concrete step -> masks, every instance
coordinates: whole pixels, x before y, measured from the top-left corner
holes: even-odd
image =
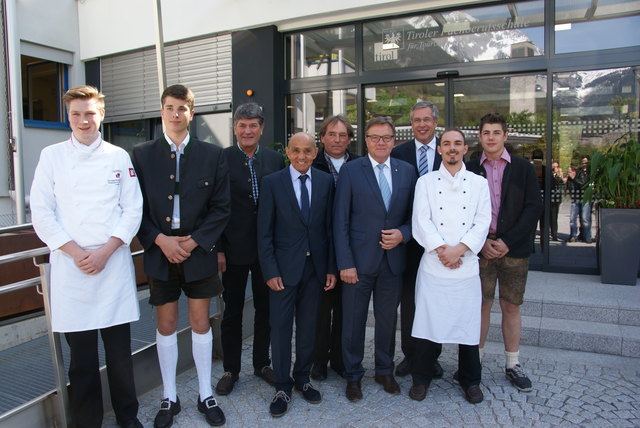
[[[542,317],[522,316],[521,344],[551,348],[633,357],[638,357],[640,353],[640,327],[588,321],[581,321]],[[488,339],[489,341],[502,342],[501,321],[501,314],[492,314]]]

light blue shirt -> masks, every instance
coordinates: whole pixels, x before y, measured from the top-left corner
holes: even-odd
[[[391,194],[393,190],[392,182],[392,178],[390,162],[390,157],[388,157],[385,162],[382,162],[387,166],[383,170],[391,192]],[[379,163],[375,160],[374,160],[369,153],[368,156],[371,162],[372,166],[374,170],[374,174],[379,186],[379,170],[377,166]]]
[[[289,169],[291,178],[293,185],[294,191],[298,204],[299,208],[301,208],[301,181],[299,178],[302,174],[296,170],[293,166],[289,165]],[[311,182],[311,167],[305,174],[309,177],[308,178],[305,183],[305,185],[308,191],[310,201],[309,202],[309,207],[311,207],[311,193],[312,189]]]
[[[435,134],[433,138],[429,143],[426,144],[427,149],[428,148],[426,153],[427,157],[428,172],[433,172],[436,150],[436,139]],[[423,144],[416,139],[414,139],[415,146],[416,150],[415,155],[416,153],[416,165],[420,165],[420,148],[424,146]]]

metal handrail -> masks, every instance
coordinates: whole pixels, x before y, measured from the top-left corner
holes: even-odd
[[[51,324],[50,301],[49,290],[50,268],[50,263],[37,263],[35,258],[49,254],[49,250],[46,246],[40,248],[23,251],[6,255],[0,256],[0,264],[4,264],[18,261],[33,257],[33,263],[40,269],[40,277],[33,278],[13,283],[0,287],[0,295],[24,289],[42,284],[42,289],[37,291],[43,295],[45,317],[46,321],[54,371],[54,377],[56,381],[56,391],[58,398],[56,405],[58,411],[54,413],[57,418],[58,426],[62,427],[67,426],[67,417],[69,404],[64,366],[63,362],[61,342],[59,333],[53,332]],[[132,252],[132,258],[144,254],[143,250]]]
[[[24,224],[10,226],[2,227],[0,229],[0,234],[4,233],[8,233],[25,230],[32,229],[32,225],[31,223],[28,223]]]

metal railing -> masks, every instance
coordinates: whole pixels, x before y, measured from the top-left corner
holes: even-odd
[[[67,419],[69,404],[61,341],[60,334],[53,332],[51,324],[51,316],[49,288],[50,268],[50,263],[37,263],[36,258],[50,254],[47,247],[38,248],[0,256],[0,265],[32,258],[34,265],[40,269],[40,277],[23,280],[0,287],[0,295],[6,294],[36,286],[39,294],[43,295],[44,310],[56,386],[56,398],[54,402],[53,421],[55,427],[67,427],[68,423]],[[31,227],[30,225],[23,225],[10,228],[3,228],[2,232],[27,229]],[[141,255],[145,251],[141,250],[132,253],[133,258]],[[41,401],[49,397],[45,395],[35,399]]]

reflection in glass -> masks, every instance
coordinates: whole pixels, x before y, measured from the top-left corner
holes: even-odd
[[[133,120],[135,121],[114,122],[105,125],[107,133],[106,138],[109,142],[122,148],[131,153],[134,145],[152,139],[151,131],[150,120]]]
[[[288,95],[287,100],[287,127],[288,137],[298,132],[306,132],[317,137],[317,133],[321,125],[325,118],[333,115],[344,114],[353,126],[356,136],[348,148],[352,152],[357,153],[355,142],[357,137],[357,89],[340,90],[326,91]]]
[[[475,8],[366,23],[363,27],[364,49],[364,69],[370,70],[492,60],[544,55],[544,5],[542,0]]]
[[[419,101],[428,101],[434,103],[440,111],[439,124],[438,130],[443,129],[446,119],[444,115],[444,109],[446,88],[444,82],[433,82],[420,84],[365,87],[365,108],[364,117],[365,121],[377,116],[390,116],[394,121],[396,128],[396,145],[413,138],[410,120],[410,108]]]
[[[582,194],[586,185],[584,176],[589,167],[589,158],[596,152],[606,150],[613,142],[622,137],[638,138],[638,115],[640,99],[640,72],[636,69],[628,68],[556,73],[553,78],[553,144],[552,149],[564,186],[564,193],[558,216],[559,234],[562,245],[551,249],[552,263],[585,267],[596,267],[595,245],[591,241],[597,237],[598,226],[595,220],[595,208],[582,202]]]
[[[637,33],[640,26],[640,2],[633,0],[580,0],[555,0],[555,47],[556,53],[563,53],[638,46],[640,42]]]
[[[288,35],[286,39],[287,45],[288,78],[299,78],[340,74],[354,72],[356,67],[355,60],[355,29],[353,25],[321,29]]]

